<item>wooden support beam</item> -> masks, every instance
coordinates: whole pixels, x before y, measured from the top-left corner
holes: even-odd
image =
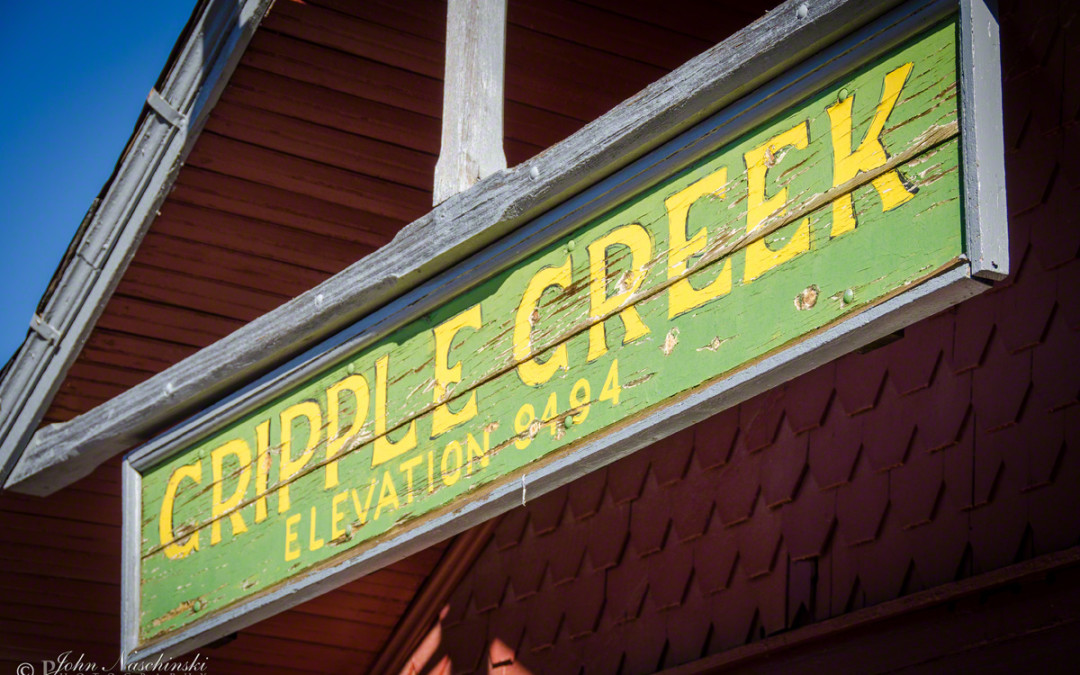
[[[506,0],[450,0],[448,7],[441,152],[435,169],[433,205],[437,205],[506,166],[503,144],[503,106],[506,17]]]

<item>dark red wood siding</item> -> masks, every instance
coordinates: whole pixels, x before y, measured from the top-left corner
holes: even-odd
[[[502,516],[493,540],[453,596],[441,624],[442,648],[429,663],[448,658],[452,672],[506,672],[615,674],[649,673],[719,654],[739,655],[700,663],[752,672],[864,672],[984,670],[999,672],[1063,671],[1080,659],[1080,388],[1080,199],[1080,87],[1071,67],[1080,65],[1080,13],[1074,3],[1012,1],[1002,8],[1011,276],[992,291],[906,329],[902,339],[867,353],[845,357]],[[1064,551],[1068,565],[1021,583],[1009,577],[974,594],[951,598],[956,581],[988,579],[987,574]],[[871,610],[935,589],[952,601],[881,618]],[[832,619],[862,616],[859,630],[833,631]],[[787,652],[808,625],[815,639]]]

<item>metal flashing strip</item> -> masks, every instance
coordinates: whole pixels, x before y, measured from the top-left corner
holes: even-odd
[[[179,363],[70,422],[38,430],[6,487],[21,492],[46,495],[86,475],[104,460],[147,440],[161,429],[239,389],[403,295],[577,194],[773,79],[898,5],[900,0],[823,0],[800,12],[805,4],[790,0],[719,45],[698,56],[547,151],[514,169],[501,171],[454,196],[402,230],[391,243],[318,286]]]
[[[172,183],[196,136],[184,123],[196,119],[195,130],[199,129],[272,0],[212,0],[198,4],[157,88],[151,91],[145,110],[114,173],[80,231],[31,325],[34,330],[16,353],[0,380],[0,408],[5,412],[0,422],[0,485],[6,485],[66,373],[78,355]]]
[[[183,127],[186,122],[185,116],[178,111],[167,101],[166,101],[156,89],[152,89],[149,94],[147,100],[147,104],[167,122],[178,129]]]
[[[972,275],[992,280],[1003,280],[1009,272],[1009,248],[1007,228],[1006,185],[1005,179],[1002,94],[1002,83],[1000,67],[1000,42],[997,0],[960,0],[961,26],[960,30],[961,54],[963,153],[968,162],[974,162],[980,170],[965,173],[965,207],[981,225],[968,231],[967,252],[972,261]]]

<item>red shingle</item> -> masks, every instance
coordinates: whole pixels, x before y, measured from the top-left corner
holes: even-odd
[[[773,571],[782,538],[781,533],[781,518],[779,513],[770,508],[759,498],[755,506],[753,514],[749,520],[733,528],[740,555],[740,566],[750,579],[766,575]]]
[[[1024,474],[1016,475],[1023,467],[1016,468],[1004,463],[1001,467],[999,490],[987,505],[971,510],[971,526],[969,537],[973,552],[974,572],[980,573],[1000,568],[1018,561],[1021,541],[1028,524],[1028,513],[1027,500],[1020,490]]]
[[[871,545],[858,547],[852,551],[859,561],[859,578],[865,602],[870,605],[877,604],[898,597],[903,590],[906,578],[911,566],[911,533],[895,526],[890,523],[881,529],[880,538]]]
[[[553,593],[551,589],[547,589],[542,593],[534,596],[527,601],[527,608],[525,636],[532,652],[548,649],[554,646],[563,620],[563,607],[558,600],[559,594]]]
[[[941,451],[944,457],[945,493],[945,498],[955,509],[967,509],[972,507],[974,499],[973,494],[973,481],[974,461],[973,457],[974,441],[974,424],[968,424],[964,426],[958,443]]]
[[[808,618],[813,616],[816,592],[817,560],[794,560],[789,562],[787,601],[787,614],[786,625],[791,626],[795,625],[800,616]]]
[[[694,437],[695,455],[698,465],[703,469],[710,469],[727,463],[730,457],[738,430],[739,408],[736,406],[725,410],[694,426]]]
[[[1073,190],[1080,189],[1080,164],[1077,160],[1077,156],[1080,152],[1080,126],[1076,125],[1077,115],[1074,107],[1073,122],[1064,128],[1061,141],[1063,146],[1061,168],[1065,179]],[[1074,49],[1071,53],[1072,68],[1069,72],[1076,72],[1076,68],[1080,67],[1080,54]],[[1070,93],[1073,99],[1071,103],[1075,105],[1080,96],[1074,89]]]
[[[654,608],[661,611],[671,609],[678,606],[682,603],[692,576],[694,563],[693,550],[690,546],[676,544],[665,550],[663,555],[653,556],[648,559],[649,593]]]
[[[1061,311],[1058,311],[1050,322],[1044,342],[1033,354],[1032,369],[1032,378],[1033,386],[1028,410],[1049,411],[1072,405],[1080,401],[1080,374],[1074,369],[1065,366],[1076,357],[1076,348],[1080,341],[1080,335],[1069,328],[1066,324]]]
[[[782,564],[770,574],[749,580],[746,584],[754,594],[758,610],[758,618],[764,635],[773,635],[785,629],[786,615],[786,593],[788,581],[786,564]],[[786,556],[782,546],[776,556],[781,560],[785,560]]]
[[[494,532],[494,540],[498,549],[503,550],[517,545],[523,536],[529,513],[527,509],[522,507],[512,509],[500,517],[499,522]]]
[[[714,521],[707,534],[692,544],[694,555],[695,579],[703,594],[710,595],[727,588],[738,557],[738,544],[732,528],[726,528]]]
[[[1040,342],[1045,331],[1053,309],[1057,295],[1057,274],[1043,270],[1037,260],[1033,257],[1026,267],[1024,283],[1015,286],[1003,293],[996,310],[998,334],[1007,350],[1012,353],[1033,347]]]
[[[665,660],[664,667],[668,668],[694,661],[701,657],[705,649],[710,628],[708,621],[703,620],[707,613],[707,604],[713,599],[706,599],[692,586],[681,611],[665,613],[664,618],[668,649]]]
[[[606,613],[613,623],[617,624],[636,619],[640,615],[648,587],[648,561],[627,556],[619,566],[607,572],[606,600],[607,606]]]
[[[799,488],[807,469],[808,447],[809,438],[807,434],[796,436],[786,423],[781,425],[781,429],[776,441],[762,453],[761,468],[761,485],[765,504],[771,508],[790,502]]]
[[[652,470],[660,486],[670,485],[682,479],[688,467],[693,449],[694,441],[694,429],[690,427],[663,440],[656,444],[656,452],[652,453]]]
[[[1031,128],[1033,119],[1029,123],[1028,131],[1022,136],[1020,148],[1015,152],[1006,154],[1006,175],[1018,177],[1008,182],[1008,209],[1011,216],[1019,215],[1042,204],[1048,186],[1057,164],[1047,159],[1057,156],[1057,140],[1038,133],[1033,133]]]
[[[788,423],[793,431],[800,433],[816,428],[821,424],[833,395],[835,384],[835,365],[831,362],[786,383],[783,403]]]
[[[1027,498],[1031,524],[1034,531],[1034,548],[1037,555],[1074,546],[1080,543],[1080,488],[1080,434],[1080,406],[1074,406],[1058,413],[1065,418],[1067,438],[1065,448],[1052,478],[1053,489],[1041,489],[1028,493]]]
[[[903,398],[903,414],[916,421],[917,432],[913,450],[936,451],[953,445],[958,442],[968,416],[970,405],[972,376],[970,372],[955,374],[946,369],[941,369],[930,389],[913,393]]]
[[[922,321],[905,328],[903,338],[888,347],[890,351],[889,379],[899,394],[906,394],[930,386],[942,357],[942,353],[947,351],[950,359],[955,320],[952,313],[947,312],[930,319]]]
[[[821,489],[831,489],[848,483],[860,453],[864,421],[862,417],[848,418],[839,405],[831,405],[825,423],[821,428],[810,432],[808,456],[809,469]]]
[[[928,525],[918,527],[908,531],[912,555],[919,573],[920,581],[928,587],[954,581],[968,542],[970,523],[969,511],[957,509],[947,500],[943,499],[932,520]]]
[[[447,603],[446,608],[446,612],[441,621],[442,625],[445,627],[453,626],[461,622],[469,611],[471,601],[473,578],[471,575],[467,575],[453,590]]]
[[[985,294],[964,302],[957,306],[953,348],[951,364],[954,372],[960,373],[977,367],[981,364],[994,327],[994,302],[992,296]]]
[[[520,546],[505,553],[507,559],[506,568],[508,572],[512,589],[517,601],[537,593],[543,581],[548,564],[548,559],[545,546],[538,546],[535,539],[528,539]]]
[[[740,419],[741,439],[749,451],[753,453],[766,447],[774,441],[783,415],[783,391],[780,387],[768,391],[745,402],[739,406],[740,412]]]
[[[1080,260],[1076,260],[1061,268],[1058,272],[1059,276],[1058,285],[1058,306],[1067,325],[1073,331],[1080,331],[1080,287]]]
[[[588,554],[592,567],[599,570],[613,567],[620,562],[628,536],[631,506],[627,504],[614,505],[610,499],[606,499],[598,515],[588,521],[586,533]]]
[[[878,349],[865,354],[853,353],[841,358],[836,364],[836,394],[844,410],[849,416],[869,410],[875,406],[885,377],[888,362],[887,351],[883,349]]]
[[[527,507],[529,511],[531,528],[535,535],[541,535],[552,532],[556,529],[560,522],[566,505],[568,490],[565,486],[548,493],[534,500],[528,502]]]
[[[993,430],[1015,423],[1018,417],[1030,386],[1031,376],[1031,353],[1008,354],[1002,342],[994,338],[988,351],[985,365],[974,372],[972,383],[972,401],[974,406],[976,423],[979,429]]]
[[[582,642],[582,665],[586,674],[593,675],[618,675],[625,650],[625,640],[622,628],[614,626],[608,626],[602,623],[598,632]]]
[[[651,622],[638,621],[622,627],[626,636],[624,666],[621,672],[628,673],[653,673],[661,667],[661,661],[666,643],[666,635],[661,626]]]
[[[575,481],[569,485],[568,495],[571,511],[574,518],[580,520],[591,516],[597,513],[604,495],[604,487],[607,482],[607,469],[598,469]]]
[[[461,623],[451,626],[444,626],[442,644],[450,657],[453,665],[452,673],[471,673],[478,669],[485,650],[487,627],[486,617],[471,617]]]
[[[646,449],[632,454],[609,466],[608,471],[608,490],[617,505],[637,499],[641,492],[649,465],[649,453]]]
[[[780,509],[781,527],[786,547],[792,559],[797,560],[818,556],[823,553],[835,523],[836,501],[836,490],[822,491],[818,486],[813,476],[809,475],[805,480],[794,502],[785,506]]]
[[[717,479],[714,494],[716,501],[717,514],[724,525],[729,526],[743,521],[750,517],[754,503],[760,489],[760,469],[761,453],[750,454],[743,443],[741,434],[736,440],[732,461],[717,471]]]
[[[539,541],[549,551],[549,571],[553,584],[557,586],[571,582],[576,578],[585,554],[588,533],[590,529],[587,523],[576,522],[566,524],[550,536]]]
[[[630,546],[639,557],[649,555],[661,551],[668,530],[670,519],[669,515],[672,497],[668,490],[656,487],[654,481],[650,480],[642,496],[631,505],[630,522]]]
[[[562,603],[566,609],[565,622],[567,633],[571,639],[578,639],[593,632],[596,628],[604,602],[605,592],[605,581],[603,573],[593,573],[588,575],[584,574],[567,587]]]
[[[944,491],[944,456],[939,452],[913,451],[903,465],[895,468],[889,472],[891,512],[891,516],[899,527],[907,529],[930,523]]]
[[[883,471],[902,464],[907,456],[915,429],[916,419],[907,413],[905,402],[900,398],[892,384],[887,382],[883,389],[877,406],[871,413],[863,428],[863,453],[874,471]]]
[[[1021,450],[1026,467],[1026,478],[1023,485],[1023,491],[1035,490],[1050,485],[1065,447],[1065,416],[1062,411],[1046,412],[1041,408],[1029,407],[1024,414],[1016,440]]]
[[[752,629],[758,625],[758,598],[754,588],[747,582],[745,576],[736,571],[736,579],[728,589],[710,598],[707,606],[711,619],[712,630],[706,652],[715,653],[744,644],[750,640]]]
[[[524,605],[516,603],[501,607],[489,616],[488,633],[489,655],[493,663],[500,663],[509,658],[517,662],[517,657],[522,641],[526,625],[527,613]]]
[[[837,532],[848,547],[867,543],[876,540],[889,503],[889,478],[887,473],[874,471],[865,459],[860,459],[857,464],[852,482],[837,489]]]
[[[1063,170],[1056,176],[1045,204],[1028,216],[1031,230],[1031,247],[1035,260],[1039,262],[1041,267],[1048,270],[1058,267],[1075,259],[1080,248],[1080,213],[1076,208],[1077,198],[1074,187],[1069,185]],[[1062,153],[1065,165],[1080,166],[1075,160],[1064,159],[1068,157],[1068,153]]]
[[[677,497],[672,500],[671,507],[672,528],[678,542],[687,542],[703,535],[711,519],[713,508],[713,491],[715,483],[716,473],[697,470],[690,473],[679,490]]]
[[[495,554],[480,557],[473,565],[473,601],[476,612],[481,613],[487,612],[498,607],[506,589],[508,578],[504,565],[504,557]]]

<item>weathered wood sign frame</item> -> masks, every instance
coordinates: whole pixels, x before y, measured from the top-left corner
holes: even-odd
[[[981,3],[921,2],[907,4],[821,50],[694,127],[366,318],[291,364],[132,453],[124,463],[123,641],[125,662],[187,651],[413,553],[864,344],[981,291],[1007,271],[996,25]],[[811,21],[812,7],[790,3],[779,8]]]

